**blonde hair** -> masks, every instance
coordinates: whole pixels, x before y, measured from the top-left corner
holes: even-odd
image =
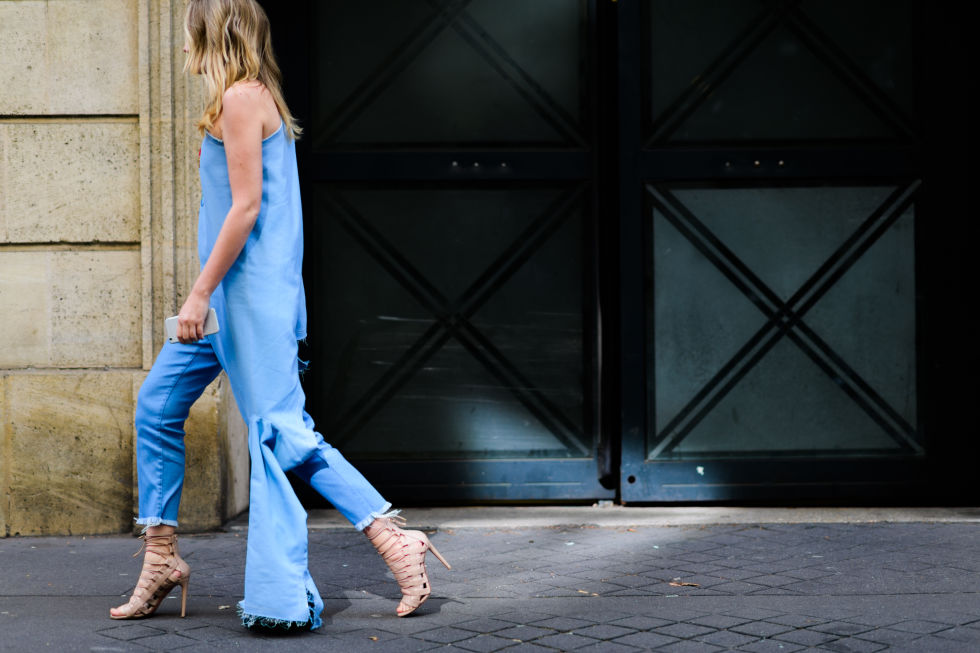
[[[274,56],[268,19],[263,9],[253,0],[189,0],[184,25],[188,54],[184,68],[185,72],[202,75],[205,81],[207,98],[203,114],[197,125],[203,137],[205,130],[211,130],[222,111],[222,99],[225,91],[238,81],[259,81],[269,91],[285,124],[287,132],[294,139],[302,132],[287,107],[281,91],[281,73]]]

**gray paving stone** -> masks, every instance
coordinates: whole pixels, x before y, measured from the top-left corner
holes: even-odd
[[[760,638],[728,631],[719,631],[697,638],[699,641],[727,648],[736,648],[759,640]]]
[[[574,633],[600,640],[608,640],[612,639],[633,633],[635,630],[630,628],[609,624],[599,624],[583,628],[576,629]]]
[[[705,626],[716,629],[726,629],[750,621],[747,619],[734,617],[723,615],[705,615],[703,616],[694,618],[689,620],[690,623]]]
[[[175,633],[168,633],[166,634],[143,638],[135,641],[140,645],[150,649],[160,651],[177,650],[197,644],[197,640],[192,639]]]
[[[849,622],[834,621],[828,623],[811,626],[809,629],[841,636],[851,636],[870,631],[872,628],[866,625],[856,624]]]
[[[162,635],[167,632],[158,628],[154,628],[138,623],[127,623],[124,625],[102,629],[97,632],[103,636],[122,641],[132,641],[144,638]]]
[[[521,643],[505,650],[509,653],[540,653],[547,652],[551,653],[555,650],[552,648],[542,646],[532,643]]]
[[[610,641],[599,641],[576,649],[576,653],[634,653],[641,649]]]
[[[808,629],[799,629],[788,632],[775,635],[772,639],[780,641],[786,641],[811,647],[821,645],[841,638],[840,636]]]
[[[578,619],[563,617],[552,617],[550,618],[533,622],[530,625],[562,632],[567,632],[594,625],[594,622]]]
[[[946,639],[957,642],[968,643],[974,644],[979,652],[980,650],[980,631],[972,628],[964,627],[957,627],[935,633],[935,636],[942,639]]]
[[[861,634],[860,639],[885,644],[891,646],[905,644],[920,638],[922,635],[905,631],[894,630],[889,628],[880,628]]]
[[[650,632],[640,632],[612,640],[617,643],[643,648],[652,649],[678,641],[678,639]]]
[[[887,650],[893,653],[976,653],[976,648],[970,644],[962,644],[943,639],[930,635],[926,635],[912,642],[895,646]]]
[[[488,653],[512,647],[518,643],[513,640],[492,635],[479,635],[472,638],[454,643],[452,646],[479,653]]]
[[[786,575],[767,575],[751,577],[751,583],[774,587],[779,587],[799,582],[799,579],[793,578]]]
[[[489,618],[482,618],[469,621],[455,623],[455,627],[470,631],[481,633],[489,633],[513,627],[512,623],[507,621]]]
[[[715,629],[690,623],[678,623],[654,629],[657,633],[679,638],[686,639],[697,637],[702,635],[706,635],[714,631]]]
[[[779,624],[763,621],[754,621],[730,628],[734,632],[761,637],[769,637],[794,630],[793,628]]]
[[[650,630],[661,626],[665,626],[675,622],[653,617],[639,615],[639,616],[628,617],[609,622],[612,625],[620,626],[637,630]]]
[[[451,627],[445,627],[437,629],[424,631],[415,636],[419,639],[446,644],[456,642],[470,638],[475,635],[472,631]]]
[[[538,639],[533,642],[539,645],[551,647],[563,651],[570,651],[591,644],[596,643],[594,639],[582,636],[571,632],[549,635]]]
[[[826,620],[813,617],[808,615],[787,614],[767,618],[766,621],[787,626],[791,626],[797,628],[802,628],[815,626],[826,622]]]
[[[432,650],[437,647],[441,647],[443,645],[407,637],[386,640],[382,643],[377,643],[373,642],[369,644],[363,641],[353,648],[353,650],[372,651],[376,650],[380,653],[408,653]],[[348,644],[348,640],[342,640],[344,644]]]
[[[842,638],[816,648],[823,650],[832,651],[836,653],[873,653],[888,649],[888,645],[855,638]]]
[[[544,636],[555,633],[552,629],[539,628],[532,626],[517,626],[497,631],[493,634],[513,640],[527,641],[531,641]]]
[[[710,653],[716,651],[723,651],[723,648],[702,642],[697,642],[688,640],[684,640],[658,648],[657,651],[663,651],[667,653]]]
[[[911,633],[926,634],[934,633],[949,628],[949,624],[940,623],[932,621],[920,620],[908,620],[892,624],[890,627],[892,629]]]
[[[794,653],[797,651],[803,650],[807,647],[791,643],[768,639],[763,639],[740,647],[738,651],[750,651],[754,653]]]

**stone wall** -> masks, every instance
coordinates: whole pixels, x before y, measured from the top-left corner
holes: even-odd
[[[0,0],[0,131],[0,313],[6,328],[0,347],[0,535],[110,533],[131,529],[136,496],[132,418],[136,391],[163,342],[163,319],[176,311],[198,268],[195,231],[199,193],[196,172],[199,138],[192,125],[200,103],[200,82],[183,74],[182,2],[143,0]],[[247,502],[247,460],[243,426],[223,375],[205,393],[188,419],[188,474],[180,518],[183,530],[211,529],[243,509]]]

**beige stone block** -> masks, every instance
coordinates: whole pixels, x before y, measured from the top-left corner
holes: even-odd
[[[132,465],[132,372],[77,372],[62,371],[50,373],[24,373],[8,375],[6,381],[7,428],[10,440],[8,466],[9,490],[8,533],[24,535],[117,533],[128,529],[132,519],[130,508],[133,484]]]
[[[33,367],[140,367],[142,362],[141,344],[140,253],[134,250],[82,251],[43,251],[0,251],[0,311],[9,330],[0,346],[0,367],[10,368]]]
[[[140,253],[136,251],[51,252],[50,292],[51,348],[50,364],[57,367],[142,367],[141,337],[141,312]]]
[[[138,112],[138,2],[134,0],[49,0],[47,26],[49,107],[52,113],[101,113],[134,114]]]
[[[0,346],[0,367],[46,366],[50,364],[50,290],[48,286],[50,255],[46,252],[0,252],[0,312],[3,316],[6,333]]]
[[[10,243],[60,242],[138,242],[140,237],[139,138],[138,124],[134,121],[100,122],[85,120],[77,122],[12,123],[0,126],[0,164],[4,168],[0,173],[0,237]]]
[[[39,1],[0,1],[0,42],[5,53],[0,58],[0,114],[17,114],[46,113],[47,102],[46,57],[46,3]]]
[[[16,115],[85,114],[136,114],[138,109],[138,3],[134,0],[24,0],[16,1],[0,1],[0,40],[7,55],[0,58],[0,88],[17,90],[0,94],[0,114]]]

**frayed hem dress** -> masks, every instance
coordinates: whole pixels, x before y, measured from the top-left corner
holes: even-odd
[[[306,338],[306,310],[302,271],[303,239],[302,211],[294,142],[282,123],[277,131],[262,142],[263,187],[260,212],[244,248],[210,298],[220,326],[219,332],[193,344],[165,344],[140,390],[136,414],[140,525],[176,524],[184,473],[183,425],[191,405],[222,369],[227,373],[236,402],[248,427],[248,447],[251,461],[249,518],[244,595],[238,607],[243,626],[318,628],[323,605],[308,568],[306,515],[285,474],[288,470],[314,487],[360,531],[392,507],[369,482],[314,430],[313,421],[307,413],[298,373],[305,364],[297,358],[297,341]],[[202,198],[199,216],[198,249],[202,268],[207,261],[232,202],[224,143],[205,134],[200,159]]]

